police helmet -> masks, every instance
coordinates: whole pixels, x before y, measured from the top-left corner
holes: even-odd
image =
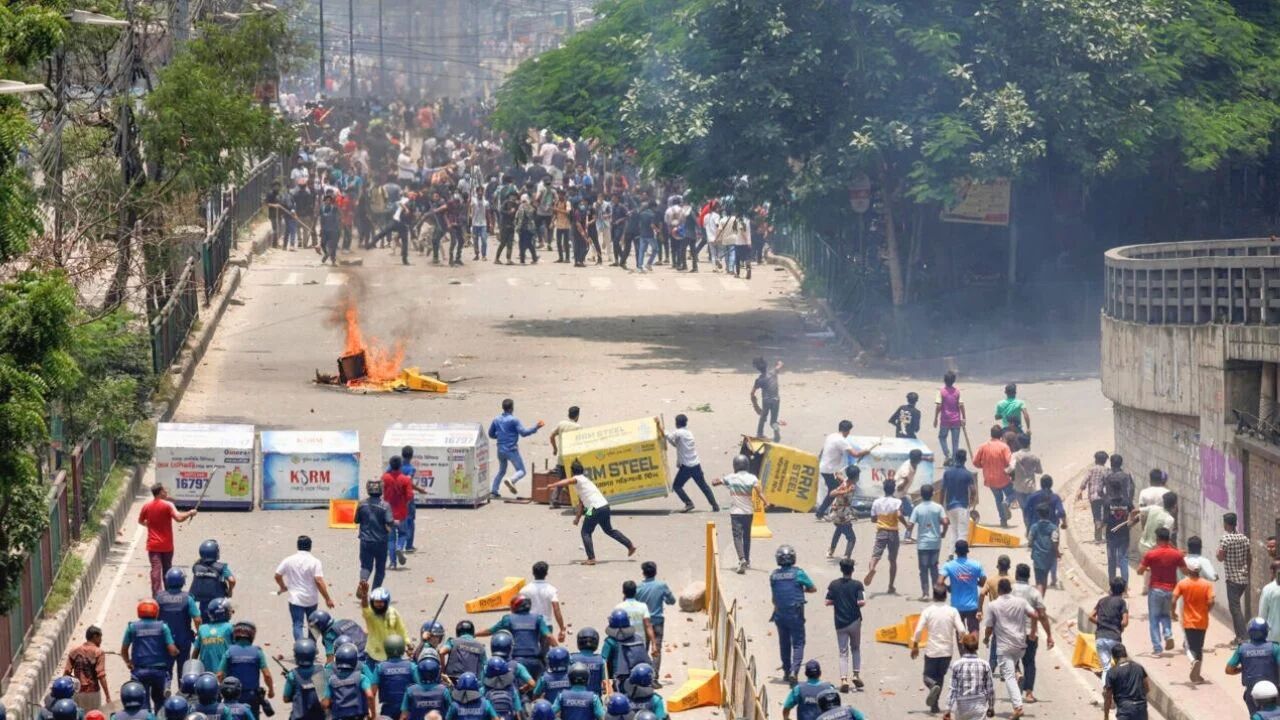
[[[227,676],[222,680],[220,688],[221,695],[224,700],[233,701],[238,701],[241,695],[243,688],[241,681],[236,676]]]
[[[335,637],[333,645],[336,648],[346,644],[350,644],[354,645],[353,639],[348,634],[340,634]]]
[[[215,598],[208,604],[208,614],[213,622],[227,622],[230,618],[232,609],[230,602],[225,598]]]
[[[329,613],[323,610],[315,610],[309,614],[308,619],[309,625],[322,633],[327,632],[333,624],[333,618]]]
[[[633,720],[658,720],[656,714],[649,710],[640,710],[634,715]]]
[[[533,705],[530,714],[530,720],[555,720],[556,715],[552,704],[544,699],[538,699]]]
[[[201,675],[194,673],[186,673],[181,676],[179,683],[179,689],[180,693],[186,696],[195,696],[195,684]]]
[[[351,642],[341,644],[336,650],[334,656],[334,664],[337,669],[351,670],[355,669],[359,661],[359,652],[357,647]]]
[[[598,631],[591,627],[584,627],[576,634],[576,643],[579,650],[586,652],[593,652],[597,650],[599,646],[600,639]]]
[[[439,682],[441,670],[440,663],[437,658],[427,657],[418,661],[417,665],[417,669],[421,682],[426,683],[435,683]]]
[[[171,591],[180,591],[186,583],[186,576],[183,570],[179,568],[173,567],[165,572],[163,581],[165,589]]]
[[[579,662],[575,662],[570,667],[568,671],[568,679],[572,685],[586,685],[590,680],[590,671],[586,664]]]
[[[625,696],[619,693],[614,693],[607,699],[606,710],[608,715],[618,717],[625,717],[629,715],[631,711],[630,700]]]
[[[136,611],[138,619],[156,619],[159,615],[159,607],[155,600],[149,599],[144,599],[137,604]]]
[[[443,638],[445,634],[445,628],[439,621],[429,621],[428,622],[424,622],[421,628],[421,633],[430,636]]]
[[[53,720],[77,720],[79,712],[79,708],[73,700],[67,698],[63,698],[56,701],[50,710]]]
[[[626,611],[621,609],[615,609],[610,614],[608,620],[608,627],[611,629],[623,629],[631,627],[631,622],[630,617]]]
[[[383,645],[385,653],[388,659],[395,659],[404,655],[405,651],[405,639],[398,634],[392,633],[385,638]]]
[[[253,622],[246,620],[235,622],[232,632],[232,637],[234,641],[247,640],[252,643],[256,637],[256,626]]]
[[[819,694],[817,699],[818,705],[821,711],[826,711],[841,705],[841,699],[839,693],[832,688],[825,690]]]
[[[196,697],[200,704],[207,705],[217,702],[219,694],[219,685],[217,677],[212,673],[206,672],[198,677],[194,684],[194,690]]]
[[[196,658],[192,658],[183,662],[181,668],[181,674],[184,675],[190,674],[197,677],[207,671],[203,662]]]
[[[148,702],[148,695],[147,691],[143,685],[135,681],[129,681],[120,689],[120,699],[123,707],[127,710],[136,710],[141,708]]]
[[[822,671],[820,663],[815,659],[811,659],[804,664],[804,673],[806,678],[815,679],[820,678]]]
[[[454,684],[454,688],[451,694],[454,701],[461,703],[473,702],[481,698],[480,682],[474,673],[466,672],[459,676]]]
[[[219,560],[220,556],[220,548],[218,542],[212,539],[209,539],[202,542],[198,549],[198,553],[200,560],[207,562],[215,562]]]
[[[313,665],[318,653],[317,646],[314,640],[305,637],[294,642],[293,655],[295,663],[300,667],[308,667]]]
[[[532,607],[532,602],[528,595],[522,594],[518,594],[511,600],[510,607],[511,613],[521,614],[528,613]]]
[[[746,472],[749,468],[750,462],[748,457],[744,454],[738,454],[733,458],[732,463],[733,470],[736,472]]]
[[[794,548],[789,545],[782,545],[775,551],[775,560],[780,567],[789,567],[794,565],[796,560],[796,553]]]
[[[566,648],[558,646],[549,649],[546,655],[547,666],[549,670],[556,672],[563,672],[568,669],[570,662],[570,654]]]
[[[468,620],[462,620],[457,623],[455,627],[455,636],[474,635],[475,633],[474,624]]]
[[[513,646],[513,636],[507,631],[501,630],[493,634],[490,644],[490,650],[493,655],[504,658],[510,657]]]
[[[485,666],[485,676],[488,678],[496,678],[506,675],[510,670],[507,660],[502,657],[489,657]]]
[[[374,480],[370,480],[366,482],[366,491],[369,496],[381,496],[383,491],[383,483],[379,478]]]
[[[382,614],[386,612],[391,603],[391,592],[384,587],[378,587],[371,591],[369,595],[369,606],[373,609],[375,613]]]
[[[628,678],[628,682],[634,686],[643,687],[651,687],[654,679],[654,668],[648,663],[640,663],[631,668]]]
[[[54,700],[67,699],[72,699],[78,688],[78,682],[71,677],[66,675],[56,678],[52,683],[50,689],[50,694]]]
[[[1250,640],[1257,642],[1262,642],[1266,640],[1269,633],[1269,626],[1267,621],[1261,617],[1256,617],[1250,621],[1247,630]]]
[[[1274,702],[1277,698],[1278,692],[1276,684],[1267,680],[1263,680],[1254,684],[1251,693],[1251,697],[1257,703]]]
[[[210,720],[205,714],[198,712],[193,712],[187,715],[186,720]],[[104,718],[94,719],[91,718],[87,715],[85,720],[105,720]]]
[[[163,707],[165,720],[184,720],[187,716],[190,710],[188,701],[182,695],[171,695],[165,701]]]

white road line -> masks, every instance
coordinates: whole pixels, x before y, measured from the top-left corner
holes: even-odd
[[[99,611],[95,619],[94,625],[101,627],[105,624],[106,617],[112,609],[114,597],[122,582],[140,542],[146,535],[146,526],[138,525],[133,538],[117,569],[116,574],[106,592],[101,598]],[[110,542],[110,539],[103,538],[103,542]]]
[[[330,272],[326,277],[324,285],[329,286],[336,286],[345,284],[349,279],[349,274],[338,272]]]
[[[634,284],[637,290],[652,291],[657,290],[658,288],[654,281],[648,278],[640,277],[633,278]]]
[[[282,284],[287,285],[297,285],[301,284],[301,274],[297,272],[290,272],[285,278]]]
[[[613,282],[611,278],[602,276],[594,276],[589,278],[589,283],[592,288],[598,290],[606,290],[612,287]]]
[[[736,292],[746,292],[748,289],[746,281],[736,278],[722,277],[724,278],[720,278],[720,283],[725,290]]]
[[[676,280],[676,284],[681,290],[693,292],[699,292],[703,291],[703,287],[698,279],[687,277],[678,277]]]

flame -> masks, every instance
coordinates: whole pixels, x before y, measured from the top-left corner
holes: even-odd
[[[345,323],[345,339],[343,356],[364,353],[366,364],[366,377],[357,384],[389,382],[395,380],[400,374],[405,355],[405,349],[403,340],[397,340],[390,348],[382,346],[376,337],[370,336],[366,342],[359,320],[359,311],[353,296],[347,296],[342,299],[342,312]]]

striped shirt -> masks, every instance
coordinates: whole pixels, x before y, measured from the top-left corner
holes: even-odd
[[[730,515],[749,515],[754,512],[753,499],[753,492],[759,483],[757,477],[749,472],[743,471],[726,475],[723,480],[729,491],[731,498]]]
[[[989,708],[994,706],[995,694],[991,669],[987,661],[979,658],[975,655],[966,653],[951,666],[952,683],[947,708],[951,710],[985,706]]]
[[[1089,468],[1082,485],[1082,489],[1087,495],[1089,500],[1094,501],[1104,499],[1104,480],[1109,471],[1106,465],[1099,465],[1095,464]]]

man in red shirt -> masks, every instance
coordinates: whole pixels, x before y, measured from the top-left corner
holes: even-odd
[[[1010,447],[1002,440],[1003,430],[998,424],[991,427],[989,440],[979,447],[972,460],[975,466],[981,469],[984,485],[991,490],[995,499],[999,515],[1000,526],[1007,528],[1010,515],[1009,505],[1013,497],[1011,480],[1007,471],[1011,457]]]
[[[403,461],[400,455],[390,457],[387,471],[382,475],[383,491],[383,500],[390,506],[395,524],[392,530],[388,545],[388,564],[391,569],[405,565],[407,559],[404,551],[406,546],[407,536],[404,531],[404,524],[408,517],[410,504],[413,500],[413,488],[411,479],[402,472]]]
[[[1156,530],[1156,545],[1143,556],[1137,570],[1138,574],[1143,575],[1150,571],[1150,585],[1148,593],[1149,628],[1154,654],[1159,656],[1163,650],[1172,650],[1174,646],[1172,625],[1173,621],[1173,591],[1178,582],[1178,570],[1188,570],[1183,553],[1171,544],[1171,531],[1167,528],[1161,527]]]
[[[167,490],[159,481],[150,487],[153,498],[142,506],[138,518],[139,524],[147,528],[147,541],[146,546],[150,562],[150,579],[153,596],[163,588],[163,575],[171,566],[174,552],[173,521],[182,522],[197,515],[196,508],[181,513],[168,498]]]

